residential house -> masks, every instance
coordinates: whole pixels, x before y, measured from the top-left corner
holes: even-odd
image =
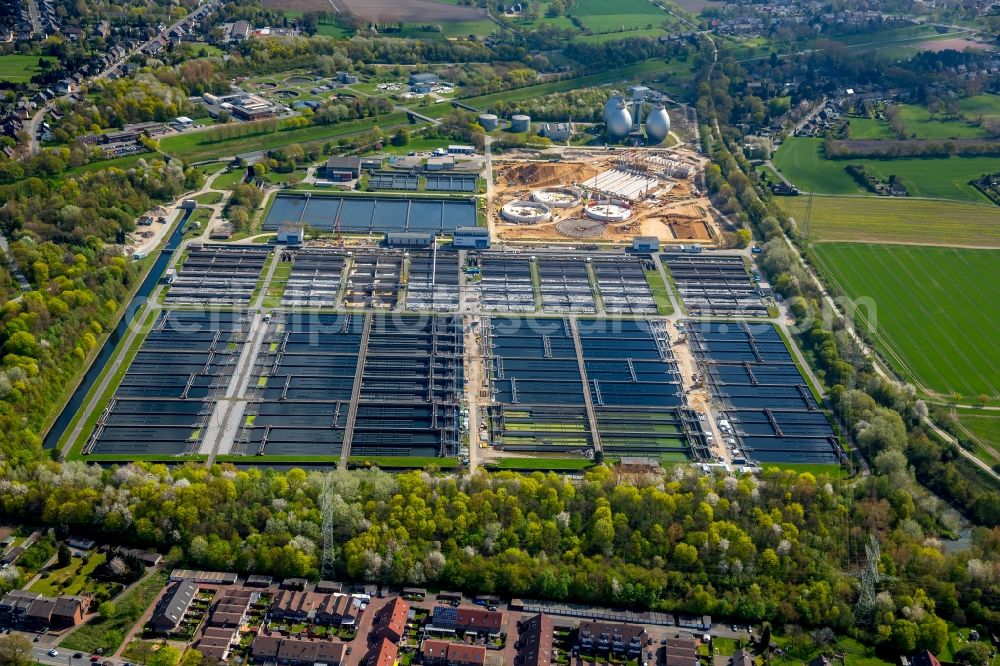
[[[295,623],[301,623],[311,620],[314,614],[314,604],[316,600],[313,594],[302,591],[290,590],[280,590],[274,595],[270,608],[270,615],[273,619]]]
[[[666,666],[698,666],[699,662],[697,653],[698,641],[692,636],[679,634],[675,637],[666,639],[666,643],[664,652]]]
[[[426,639],[421,646],[422,663],[429,666],[485,666],[487,651],[485,646],[430,639]]]
[[[368,654],[364,662],[365,666],[395,666],[396,660],[398,656],[398,648],[397,644],[387,639],[382,639]]]
[[[210,626],[205,629],[203,635],[194,645],[195,649],[199,651],[204,657],[217,660],[224,663],[228,659],[230,650],[237,638],[236,630]]]
[[[207,621],[208,626],[226,628],[239,628],[247,621],[247,612],[250,606],[259,596],[258,592],[245,588],[228,588],[219,593],[213,605]]]
[[[481,608],[461,608],[436,606],[433,610],[433,626],[441,628],[452,629],[458,632],[477,634],[496,635],[500,634],[503,621],[503,614],[498,611],[491,611]]]
[[[359,605],[353,597],[343,594],[336,594],[320,595],[312,593],[319,598],[315,610],[315,623],[325,626],[343,626],[350,627],[356,625],[360,612]]]
[[[646,629],[642,626],[612,623],[585,621],[580,623],[578,634],[578,645],[580,652],[588,655],[609,653],[626,655],[631,659],[638,658],[647,640]]]
[[[283,666],[313,666],[320,664],[335,666],[346,662],[346,644],[324,640],[314,640],[294,638],[286,638],[270,635],[260,635],[255,638],[251,647],[251,661],[258,664],[279,664]],[[391,661],[387,666],[393,666]]]
[[[56,598],[54,606],[52,610],[49,625],[56,627],[72,627],[81,623],[89,605],[85,599],[80,597],[63,596]]]
[[[197,592],[197,586],[190,580],[185,580],[176,584],[160,601],[150,621],[150,626],[155,633],[164,634],[174,633],[179,629],[184,616],[194,599]]]
[[[518,642],[520,646],[518,650],[519,663],[523,666],[551,666],[553,654],[554,627],[550,616],[541,613],[520,623]]]
[[[909,659],[910,666],[941,666],[940,661],[928,650],[924,650],[917,653]]]
[[[387,639],[396,645],[400,641],[404,634],[410,607],[408,603],[401,598],[397,597],[380,609],[373,619],[372,634],[376,641]]]

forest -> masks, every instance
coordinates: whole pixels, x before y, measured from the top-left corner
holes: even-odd
[[[170,564],[316,578],[321,547],[322,493],[329,492],[327,509],[335,526],[338,577],[398,584],[439,584],[470,591],[709,614],[755,622],[768,620],[780,626],[828,627],[895,650],[938,649],[947,639],[946,619],[964,626],[994,624],[1000,619],[1000,527],[975,529],[969,549],[946,555],[939,539],[949,521],[947,507],[929,497],[915,497],[907,490],[914,482],[904,462],[885,460],[877,464],[885,473],[852,481],[768,468],[761,476],[707,476],[681,465],[662,475],[621,475],[606,466],[595,467],[578,483],[554,474],[479,473],[465,478],[420,472],[392,475],[377,470],[324,473],[190,465],[175,468],[138,463],[107,470],[74,462],[17,467],[4,463],[0,475],[0,506],[10,518],[52,526],[58,531],[164,549]],[[862,566],[869,534],[882,541],[880,568],[889,576],[867,621],[858,621],[858,580],[851,572]]]
[[[11,242],[11,253],[34,289],[5,302],[0,314],[0,433],[0,454],[9,462],[27,463],[42,457],[41,438],[53,411],[60,406],[66,386],[71,385],[101,338],[118,317],[120,308],[136,285],[140,266],[124,257],[115,242],[120,233],[134,229],[136,218],[156,203],[170,200],[201,182],[200,172],[182,169],[179,164],[141,160],[128,171],[112,168],[54,181],[31,177],[13,185],[0,187],[0,195],[7,202],[0,210],[0,227]],[[9,294],[16,286],[5,288]]]

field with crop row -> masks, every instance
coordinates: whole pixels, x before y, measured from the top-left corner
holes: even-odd
[[[814,195],[809,232],[809,241],[856,241],[942,245],[1000,247],[1000,208],[993,206],[935,200],[904,198],[829,196]],[[778,198],[783,208],[797,220],[802,230],[808,200],[808,196]]]
[[[903,376],[928,392],[944,398],[960,394],[966,401],[982,394],[994,398],[1000,395],[1000,349],[995,342],[1000,336],[1000,322],[993,311],[1000,300],[1000,251],[894,245],[868,245],[856,243],[823,243],[813,246],[813,252],[821,270],[837,288],[856,302],[858,325],[868,331],[876,346]]]

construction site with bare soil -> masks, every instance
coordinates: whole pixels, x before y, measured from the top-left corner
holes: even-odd
[[[695,185],[695,178],[702,168],[702,162],[694,152],[683,150],[628,150],[594,152],[548,161],[496,160],[493,193],[490,209],[491,224],[496,240],[531,243],[595,243],[626,246],[636,237],[654,237],[664,244],[696,243],[715,246],[720,238],[720,231],[709,200]]]

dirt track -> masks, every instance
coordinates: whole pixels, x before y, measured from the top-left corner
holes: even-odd
[[[453,5],[431,0],[263,0],[264,8],[300,11],[328,11],[346,10],[360,17],[387,22],[394,20],[421,23],[450,22],[481,20],[486,18],[482,11],[470,6]]]

